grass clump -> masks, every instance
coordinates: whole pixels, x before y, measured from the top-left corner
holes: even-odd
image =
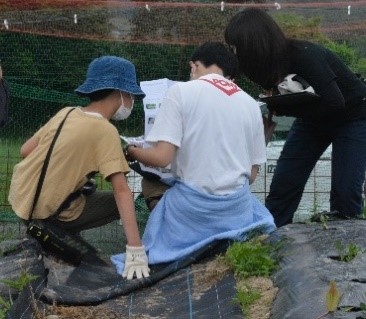
[[[0,319],[5,319],[7,314],[10,309],[12,304],[11,301],[7,300],[6,300],[0,296]]]
[[[225,261],[235,274],[238,283],[237,288],[237,293],[236,297],[233,301],[239,304],[243,313],[246,317],[251,318],[250,312],[255,303],[264,298],[261,291],[253,284],[253,279],[269,277],[278,267],[279,260],[277,252],[279,247],[268,243],[264,243],[263,238],[259,236],[244,242],[234,242],[228,249],[224,258]]]
[[[38,276],[25,272],[27,271],[22,271],[18,278],[12,280],[10,279],[4,279],[0,280],[0,281],[9,287],[14,289],[20,292],[29,284],[37,278]]]
[[[244,285],[238,290],[236,298],[233,301],[238,304],[239,304],[243,313],[245,314],[247,313],[250,306],[254,303],[261,298],[261,293],[257,290],[252,288],[252,287],[245,285]]]
[[[245,278],[252,276],[269,276],[278,266],[278,261],[274,257],[275,247],[272,245],[263,243],[261,240],[253,239],[245,242],[236,242],[228,248],[226,255],[226,260],[233,270],[235,274]]]
[[[38,277],[38,276],[28,273],[25,271],[23,271],[18,278],[12,280],[10,279],[4,279],[0,280],[0,282],[6,285],[10,288],[12,288],[19,292],[20,292],[28,285]],[[13,302],[10,295],[9,301],[5,299],[0,296],[0,319],[4,319],[7,318],[7,314],[10,309],[11,309]]]
[[[359,253],[363,253],[365,251],[354,243],[350,243],[349,245],[345,245],[340,241],[336,241],[334,244],[339,254],[339,257],[341,261],[348,262],[352,261]]]

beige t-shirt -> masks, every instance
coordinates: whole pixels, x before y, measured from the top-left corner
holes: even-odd
[[[124,157],[118,131],[107,119],[90,114],[84,113],[81,109],[77,108],[69,114],[60,133],[53,150],[38,202],[33,214],[33,218],[44,219],[52,215],[66,198],[71,193],[77,190],[87,181],[86,176],[92,172],[99,172],[105,179],[112,174],[119,172],[126,173],[130,170],[128,164]],[[61,110],[33,136],[39,140],[37,147],[24,159],[14,167],[9,194],[9,200],[15,213],[23,219],[28,219],[31,210],[38,181],[44,160],[55,133],[60,123],[65,116],[70,107]],[[81,196],[72,202],[71,206],[60,215],[59,219],[66,221],[74,220],[79,217],[85,204],[85,196]]]

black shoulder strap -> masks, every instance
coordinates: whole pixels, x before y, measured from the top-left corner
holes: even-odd
[[[51,155],[53,148],[62,128],[67,117],[75,108],[72,108],[72,109],[68,111],[64,118],[59,125],[59,126],[51,143],[45,158],[40,175],[38,182],[34,199],[31,211],[29,216],[29,220],[33,219],[32,218],[33,212],[38,201],[42,187]]]

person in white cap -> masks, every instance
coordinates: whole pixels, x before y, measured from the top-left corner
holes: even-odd
[[[76,89],[77,93],[90,99],[90,103],[85,107],[76,107],[66,119],[54,146],[37,205],[32,209],[33,202],[42,165],[51,142],[60,123],[73,107],[66,107],[61,110],[42,127],[27,141],[21,147],[21,155],[24,159],[14,167],[9,196],[9,200],[15,213],[26,222],[29,218],[32,211],[32,219],[41,219],[75,233],[87,229],[100,226],[121,218],[127,240],[126,251],[126,266],[122,276],[128,279],[149,277],[149,270],[146,256],[140,237],[136,219],[133,195],[127,183],[125,175],[129,170],[122,148],[118,131],[109,120],[124,120],[129,116],[133,108],[134,98],[145,95],[137,83],[134,65],[128,60],[113,56],[102,56],[92,61],[88,68],[85,82]],[[98,172],[112,185],[113,191],[90,191],[86,195],[83,186]]]

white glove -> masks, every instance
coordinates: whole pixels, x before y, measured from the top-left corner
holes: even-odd
[[[122,276],[128,280],[132,279],[135,273],[138,280],[143,277],[149,277],[149,272],[150,270],[148,266],[148,259],[145,251],[143,246],[135,247],[126,245],[126,254],[124,270]]]

